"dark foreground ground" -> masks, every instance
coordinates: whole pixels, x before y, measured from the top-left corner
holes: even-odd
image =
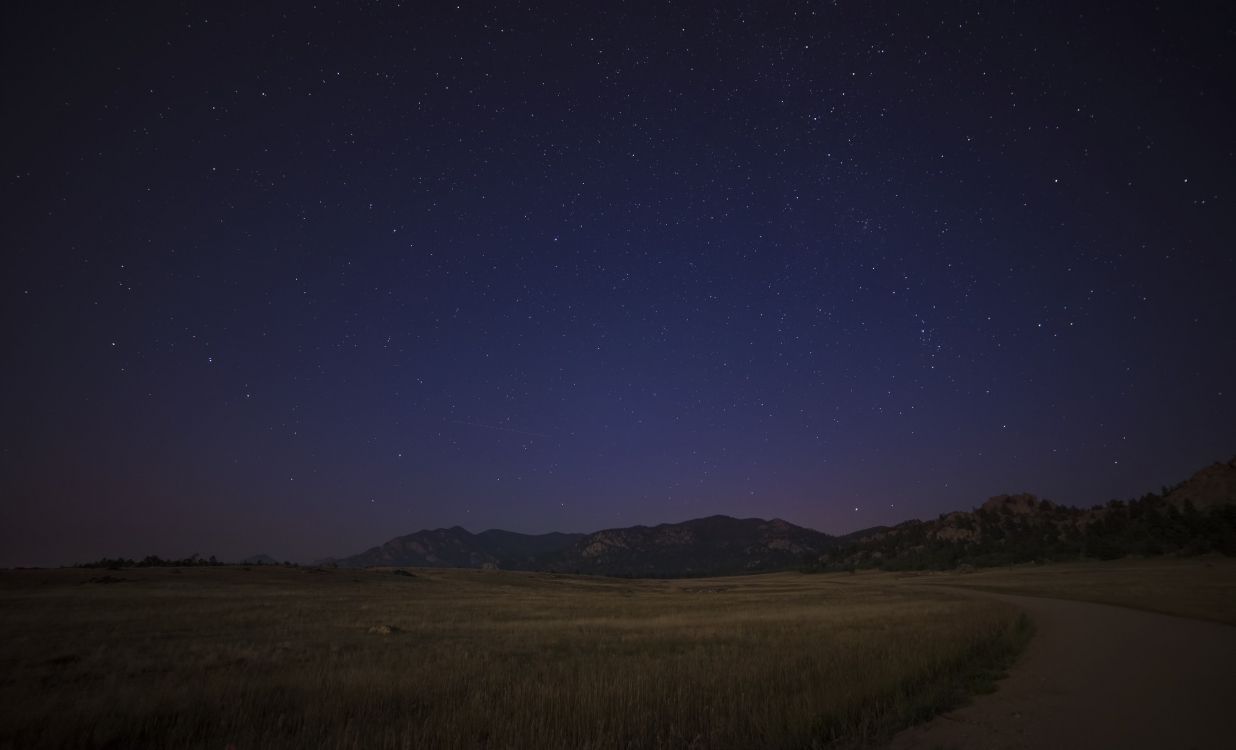
[[[774,748],[871,746],[885,742],[895,730],[951,706],[992,680],[1025,641],[1026,629],[1015,607],[947,592],[794,574],[673,581],[637,581],[515,572],[346,570],[231,568],[17,571],[0,573],[0,748],[405,748]]]
[[[836,748],[894,746],[898,748],[1225,747],[1236,661],[1236,561],[1193,559],[1034,566],[960,574],[769,575],[675,581],[637,581],[516,572],[347,570],[245,567],[119,570],[0,571],[0,749],[70,747],[313,748]],[[1006,681],[996,681],[1028,639],[1031,618],[1038,630]],[[897,730],[944,715],[894,738]]]

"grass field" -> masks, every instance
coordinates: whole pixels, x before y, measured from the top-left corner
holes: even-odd
[[[0,571],[0,747],[381,748],[463,748],[844,747],[877,744],[896,728],[959,702],[967,691],[984,688],[1024,641],[1029,627],[1013,608],[938,592],[796,574],[684,581],[633,581],[508,572],[416,571],[413,578],[380,571],[226,567],[187,569]]]
[[[1019,593],[1113,604],[1186,617],[1236,624],[1236,559],[1214,556],[1182,559],[1168,558],[1134,559],[1022,566],[984,569],[968,573],[947,573],[924,576],[895,576],[904,581],[939,583],[1007,593]],[[872,578],[866,581],[872,585],[880,579]]]

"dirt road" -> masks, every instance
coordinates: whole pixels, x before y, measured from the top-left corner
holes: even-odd
[[[979,749],[985,750],[1095,748],[1209,748],[1236,747],[1236,627],[1093,603],[969,591],[965,593],[1014,603],[1030,615],[1038,628],[1027,650],[995,693],[977,697],[970,705],[898,734],[890,745],[894,750]]]

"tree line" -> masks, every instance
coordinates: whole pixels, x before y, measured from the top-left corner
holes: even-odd
[[[140,559],[118,557],[113,559],[105,557],[95,561],[77,564],[73,567],[94,569],[96,568],[117,570],[124,568],[179,567],[221,566],[225,564],[212,555],[205,557],[195,554],[189,557],[178,559],[164,558],[154,555],[149,555]],[[260,561],[251,564],[258,565],[279,563],[264,563]],[[289,566],[294,565],[286,560],[282,565]]]

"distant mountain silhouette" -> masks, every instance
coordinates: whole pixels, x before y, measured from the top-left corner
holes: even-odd
[[[527,567],[537,560],[545,556],[562,550],[586,535],[577,533],[562,533],[558,532],[536,535],[523,534],[496,529],[490,529],[476,535],[490,554],[509,567]]]
[[[994,565],[1033,561],[1163,554],[1236,553],[1236,460],[1208,466],[1183,483],[1130,501],[1085,508],[1059,505],[1026,493],[992,497],[975,510],[946,513],[931,521],[912,520],[890,527],[875,527],[836,537],[778,519],[736,518],[720,515],[667,524],[608,529],[588,534],[557,533],[530,535],[494,529],[474,534],[460,527],[421,531],[394,539],[356,555],[329,561],[344,567],[398,566],[520,569],[636,577],[686,577],[790,569],[829,570],[877,567],[888,569],[952,568],[961,565]]]
[[[782,569],[798,565],[805,559],[813,559],[833,544],[831,536],[781,520],[737,519],[720,515],[678,523],[602,530],[591,534],[563,534],[528,535],[494,529],[474,534],[460,527],[422,531],[394,539],[354,556],[333,560],[341,567],[397,566],[529,569],[622,576],[665,577],[694,576]]]
[[[553,532],[539,535],[529,535],[495,529],[474,534],[459,526],[421,531],[394,539],[356,555],[332,560],[336,564],[342,567],[392,566],[477,568],[490,566],[504,568],[525,569],[533,567],[537,558],[564,548],[586,535]]]
[[[833,536],[776,519],[768,521],[756,518],[736,519],[722,514],[678,523],[610,529],[593,533],[555,554],[541,559],[541,566],[554,571],[642,577],[679,577],[749,572],[790,568],[833,547]]]

